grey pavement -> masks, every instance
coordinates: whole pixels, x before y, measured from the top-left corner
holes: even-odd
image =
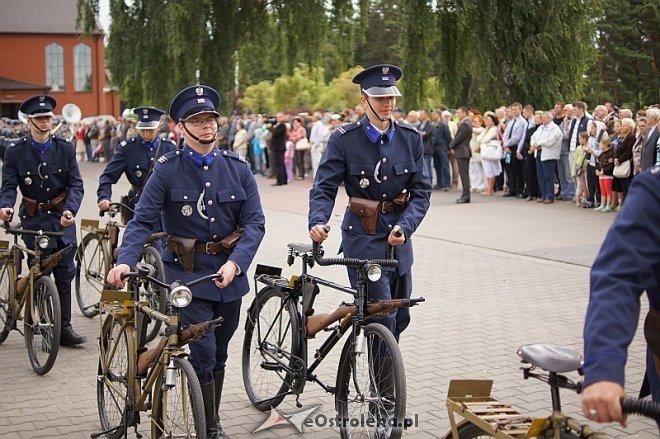
[[[581,351],[583,318],[588,301],[588,271],[614,215],[578,209],[570,202],[541,205],[516,199],[473,195],[472,205],[454,205],[458,191],[434,192],[430,212],[415,236],[414,296],[424,296],[428,301],[412,310],[412,323],[400,340],[406,368],[408,391],[408,415],[415,416],[419,424],[407,431],[406,438],[441,438],[450,428],[444,403],[450,379],[494,379],[493,395],[533,416],[547,416],[550,411],[550,395],[545,383],[523,380],[516,351],[521,344],[541,342],[563,344]],[[74,327],[91,341],[79,348],[62,348],[54,367],[45,377],[33,374],[22,337],[14,331],[0,347],[0,437],[17,438],[69,437],[84,439],[99,428],[96,400],[97,341],[100,318],[87,319],[74,307]],[[284,267],[284,276],[295,274],[297,267],[285,266],[287,242],[308,242],[306,218],[309,181],[297,181],[285,187],[270,187],[271,180],[258,177],[267,223],[267,234],[254,262]],[[222,407],[223,425],[233,439],[285,437],[299,434],[294,428],[284,426],[251,434],[269,416],[252,407],[242,386],[241,363],[243,327],[241,323],[231,345]],[[644,373],[644,338],[639,333],[631,347],[626,375],[628,393],[636,395]],[[81,167],[85,181],[86,194],[79,218],[99,218],[95,207],[97,179],[103,165],[83,163]],[[657,438],[658,428],[651,422],[633,417],[625,431],[619,426],[608,426],[605,431],[615,437]],[[333,417],[334,398],[310,382],[300,400],[303,407],[322,405],[315,413]],[[334,229],[325,248],[331,254],[339,247],[339,224],[347,201],[343,192],[338,198],[331,223]],[[315,305],[316,312],[328,312],[349,296],[323,289]],[[336,348],[318,369],[320,379],[333,384],[340,350]],[[348,281],[344,269],[337,267],[314,267],[313,273],[340,282]],[[304,428],[303,438],[338,438],[338,431],[327,427]],[[565,411],[581,419],[578,396],[566,391],[562,393]],[[294,399],[288,396],[279,408],[285,413],[298,412]],[[141,432],[148,436],[148,417],[143,414]],[[243,301],[243,317],[254,294],[253,290]],[[128,188],[125,181],[117,186],[116,198]],[[320,345],[321,335],[310,343],[310,352]]]

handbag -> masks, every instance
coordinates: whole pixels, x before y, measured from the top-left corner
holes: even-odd
[[[491,141],[484,145],[481,152],[481,159],[486,160],[498,161],[502,159],[503,151],[500,140],[494,140],[496,141]]]
[[[629,177],[630,175],[631,168],[630,164],[630,160],[627,160],[614,167],[613,172],[613,176],[616,178],[621,179],[625,179]]]
[[[306,137],[302,137],[302,138],[298,140],[295,144],[295,150],[298,151],[302,151],[309,150],[310,146],[308,141]]]

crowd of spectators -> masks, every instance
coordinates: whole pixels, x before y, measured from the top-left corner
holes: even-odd
[[[607,212],[616,211],[622,206],[630,183],[636,174],[660,163],[660,108],[653,106],[637,112],[607,104],[596,106],[590,114],[585,102],[557,103],[550,111],[536,111],[532,106],[516,102],[484,113],[475,108],[460,107],[454,112],[443,106],[433,109],[412,110],[406,113],[398,106],[393,113],[394,119],[415,126],[422,136],[427,174],[436,190],[447,191],[462,186],[464,201],[472,191],[488,196],[501,192],[506,197],[516,197],[549,205],[556,200],[574,201],[575,205]],[[317,112],[292,114],[278,113],[276,117],[248,112],[243,114],[237,112],[219,118],[216,145],[221,149],[233,150],[247,161],[255,174],[275,178],[273,160],[276,154],[271,145],[274,126],[280,122],[286,125],[286,143],[283,159],[287,181],[313,177],[330,135],[341,124],[358,122],[366,113],[361,104],[340,113]],[[78,161],[109,161],[119,143],[136,135],[135,119],[128,117],[114,121],[104,118],[87,118],[71,127],[65,125],[58,133],[75,142]],[[7,141],[27,134],[27,128],[20,121],[5,119],[0,121],[0,148]],[[164,116],[157,132],[182,146],[183,138],[175,122]],[[456,135],[462,125],[463,132],[472,133],[457,143]]]

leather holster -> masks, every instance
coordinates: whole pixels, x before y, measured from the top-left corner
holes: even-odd
[[[195,251],[195,246],[196,240],[193,238],[187,238],[174,235],[169,235],[167,242],[167,248],[171,250],[177,257],[179,262],[186,273],[191,273],[194,271]]]
[[[375,236],[380,204],[378,201],[374,200],[352,197],[349,202],[352,211],[361,218],[361,222],[368,234]]]
[[[228,255],[231,253],[236,246],[242,236],[243,230],[242,228],[237,228],[237,230],[226,236],[222,238],[221,243],[224,253]]]

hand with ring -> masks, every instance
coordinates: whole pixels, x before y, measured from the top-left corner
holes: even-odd
[[[583,414],[588,418],[596,422],[618,422],[625,427],[627,417],[623,414],[620,403],[620,398],[626,395],[622,386],[616,382],[604,381],[600,381],[589,385],[585,388],[582,394],[582,404]]]

